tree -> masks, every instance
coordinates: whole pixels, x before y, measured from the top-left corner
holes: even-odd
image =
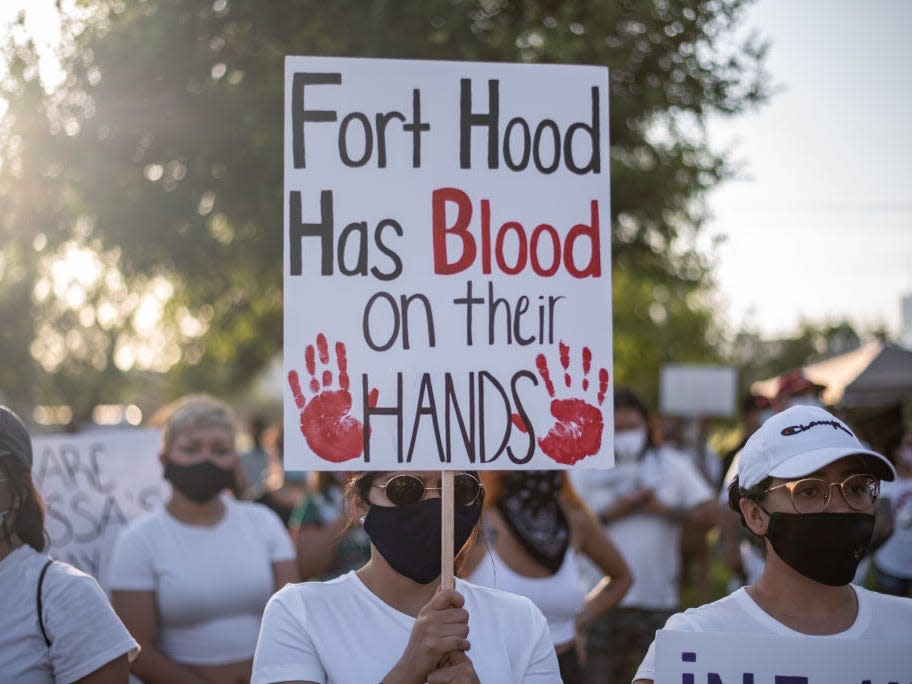
[[[161,280],[171,284],[159,345],[175,389],[204,388],[230,394],[244,387],[282,345],[281,253],[282,63],[285,54],[300,54],[602,64],[611,69],[610,127],[616,348],[616,376],[654,392],[657,364],[664,360],[705,360],[716,355],[708,259],[694,248],[694,239],[704,217],[701,196],[729,173],[725,158],[709,149],[701,125],[709,112],[736,113],[765,99],[764,45],[754,38],[733,41],[746,0],[631,0],[595,2],[545,0],[287,1],[217,0],[210,5],[153,0],[125,3],[115,0],[84,1],[63,56],[68,79],[60,91],[44,97],[40,126],[17,119],[11,128],[44,164],[45,191],[64,202],[67,219],[40,233],[53,250],[73,240],[108,257],[108,267],[124,278],[120,299],[143,302]],[[110,330],[120,336],[103,349],[115,376],[133,367],[128,350],[147,341],[127,307],[124,321]],[[23,105],[30,80],[16,75],[6,97]],[[90,336],[87,314],[71,336]],[[18,179],[0,179],[13,189]]]

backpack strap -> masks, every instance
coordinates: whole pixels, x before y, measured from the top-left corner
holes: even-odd
[[[41,570],[37,587],[36,600],[39,626],[47,647],[50,647],[51,642],[47,634],[43,620],[43,611],[42,588],[46,573],[51,564],[54,562],[53,559],[48,559]]]

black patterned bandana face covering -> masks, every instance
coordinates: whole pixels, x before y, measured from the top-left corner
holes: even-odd
[[[538,562],[553,573],[557,572],[563,562],[570,540],[569,525],[559,502],[559,497],[563,483],[563,471],[514,471],[504,476],[502,492],[497,505],[506,523],[526,551]]]

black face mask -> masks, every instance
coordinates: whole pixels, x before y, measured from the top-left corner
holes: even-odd
[[[221,468],[208,459],[191,465],[179,465],[168,459],[165,464],[164,477],[182,494],[196,503],[203,503],[212,499],[225,489],[234,486],[234,470]]]
[[[854,577],[859,563],[870,545],[874,528],[874,516],[866,513],[823,513],[807,514],[772,512],[766,535],[777,555],[798,573],[819,583],[831,586],[841,586],[849,584]]]
[[[416,503],[397,506],[383,506],[371,504],[364,521],[364,529],[373,544],[387,562],[396,572],[421,584],[428,584],[441,575],[441,522],[442,506],[440,498],[431,498]],[[483,496],[467,507],[456,505],[454,519],[454,544],[456,553],[465,545],[480,517]]]
[[[508,527],[528,554],[552,573],[557,572],[562,565],[570,540],[569,525],[558,500],[564,482],[562,470],[551,471],[514,471],[504,476],[498,507]]]

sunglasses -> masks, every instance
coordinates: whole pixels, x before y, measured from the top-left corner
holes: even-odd
[[[392,476],[385,484],[375,484],[371,486],[384,490],[386,495],[390,502],[397,506],[418,503],[424,498],[426,492],[431,491],[441,492],[441,487],[430,487],[418,476],[406,474]],[[478,479],[469,473],[456,473],[454,477],[454,498],[457,505],[466,506],[474,504],[481,495],[483,488]]]

